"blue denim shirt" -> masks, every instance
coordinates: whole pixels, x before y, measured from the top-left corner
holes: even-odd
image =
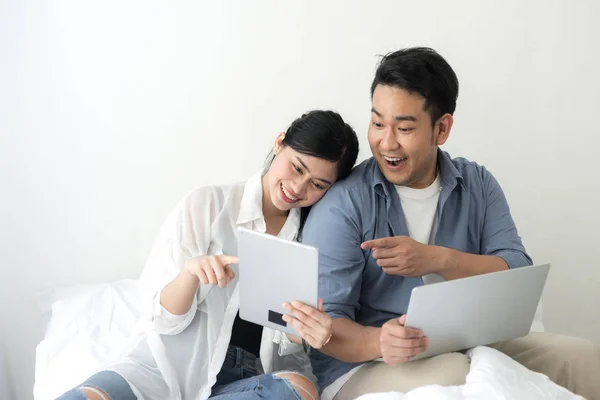
[[[371,256],[371,250],[362,250],[359,245],[365,241],[384,237],[409,235],[399,197],[392,183],[386,180],[373,157],[355,168],[349,177],[333,186],[324,197],[311,210],[303,230],[303,243],[319,248],[319,297],[323,298],[325,311],[333,318],[349,318],[365,326],[381,326],[387,321],[406,313],[412,289],[423,284],[422,278],[386,275]],[[495,178],[482,166],[461,158],[453,159],[441,149],[438,153],[438,168],[442,185],[437,212],[438,226],[434,244],[468,253],[499,256],[504,259],[510,268],[532,265],[532,261],[525,251],[511,215],[504,193]],[[357,365],[343,362],[312,350],[311,362],[321,390]]]

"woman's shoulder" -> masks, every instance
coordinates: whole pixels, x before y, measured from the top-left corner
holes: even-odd
[[[207,185],[199,186],[189,191],[184,197],[183,202],[190,205],[196,205],[199,203],[204,203],[208,201],[219,203],[226,203],[228,198],[242,196],[246,182],[245,181],[231,183],[212,185]]]

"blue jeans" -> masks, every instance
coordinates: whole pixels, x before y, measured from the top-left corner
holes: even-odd
[[[253,400],[257,399],[278,400],[301,400],[300,394],[284,379],[270,374],[257,375],[256,366],[256,356],[238,347],[229,347],[222,368],[212,389],[211,400]],[[57,400],[84,400],[88,398],[80,391],[81,387],[88,387],[95,388],[107,394],[111,400],[137,400],[128,383],[118,373],[111,371],[101,371],[89,378],[81,384],[60,396]]]
[[[216,382],[212,389],[211,400],[243,400],[266,399],[297,400],[302,400],[297,391],[285,379],[269,374],[257,375],[256,366],[256,356],[240,348],[231,346],[228,350],[226,357],[221,370],[218,375]]]
[[[80,391],[81,387],[89,387],[97,389],[105,393],[112,400],[138,400],[126,380],[114,371],[100,371],[89,378],[81,384],[65,393],[55,400],[87,400],[87,397]]]

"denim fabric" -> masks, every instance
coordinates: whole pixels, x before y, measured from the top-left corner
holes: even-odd
[[[256,364],[256,357],[252,354],[240,348],[231,346],[228,350],[226,357],[221,370],[217,377],[217,381],[213,387],[211,397],[214,400],[252,400],[256,399],[289,400],[302,400],[298,393],[285,379],[269,374],[257,375]]]
[[[217,377],[217,381],[212,389],[211,400],[252,400],[257,399],[280,400],[301,400],[300,394],[284,379],[270,374],[258,375],[256,367],[257,357],[241,348],[231,346],[228,350],[223,366]],[[60,396],[57,400],[87,400],[86,396],[81,391],[81,387],[92,387],[106,393],[111,400],[138,400],[125,379],[115,372],[111,371],[101,371],[89,378],[81,384]]]
[[[86,381],[57,398],[57,400],[87,400],[87,398],[81,391],[81,387],[90,387],[103,391],[112,400],[138,400],[126,380],[114,371],[100,371],[86,380]]]

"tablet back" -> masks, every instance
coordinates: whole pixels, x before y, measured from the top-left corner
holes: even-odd
[[[319,262],[317,249],[294,241],[285,240],[275,236],[256,232],[243,228],[238,228],[239,233],[238,242],[240,301],[240,318],[264,326],[297,335],[294,329],[286,324],[281,318],[285,312],[282,306],[283,302],[296,300],[317,308],[318,294],[318,268]]]

